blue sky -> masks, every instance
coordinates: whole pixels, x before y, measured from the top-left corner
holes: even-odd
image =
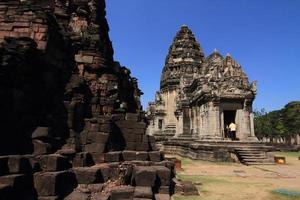
[[[229,52],[242,66],[251,81],[258,80],[258,94],[254,103],[254,108],[259,109],[264,108],[268,111],[279,109],[292,100],[300,100],[300,0],[170,0],[106,0],[107,6],[107,17],[110,27],[110,35],[115,52],[114,58],[131,69],[133,75],[139,79],[139,85],[144,93],[142,100],[145,109],[148,101],[153,100],[155,92],[159,89],[160,76],[169,47],[182,24],[186,24],[191,28],[207,56],[216,48],[224,55]]]

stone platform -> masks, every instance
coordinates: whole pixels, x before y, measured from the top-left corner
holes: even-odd
[[[166,154],[177,155],[197,160],[213,161],[224,162],[240,162],[246,164],[270,164],[274,163],[273,156],[272,152],[276,150],[273,146],[266,143],[256,142],[230,141],[226,141],[198,140],[189,139],[174,138],[172,139],[158,142],[158,145]]]

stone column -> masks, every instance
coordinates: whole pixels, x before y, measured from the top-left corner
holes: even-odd
[[[182,113],[183,119],[183,135],[189,135],[190,133],[190,120],[189,111],[189,107],[187,106],[183,106],[182,109],[183,115]]]

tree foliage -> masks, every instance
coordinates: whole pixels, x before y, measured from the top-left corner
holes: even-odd
[[[288,137],[292,136],[296,134],[300,134],[300,101],[294,101],[287,104],[283,109],[267,112],[263,109],[259,111],[254,112],[255,118],[254,116],[255,131],[258,138],[266,137],[271,138],[279,138]]]

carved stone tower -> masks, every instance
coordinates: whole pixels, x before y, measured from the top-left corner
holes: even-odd
[[[255,139],[253,124],[252,103],[256,94],[255,82],[250,84],[246,75],[239,64],[228,54],[225,58],[216,50],[209,56],[205,57],[202,49],[189,28],[184,25],[177,34],[170,48],[162,74],[159,93],[157,91],[155,102],[149,102],[148,117],[151,123],[148,129],[148,134],[164,137],[183,137],[196,138],[202,140],[220,140],[227,139],[225,133],[226,127],[233,121],[237,126],[237,138],[242,141]]]

